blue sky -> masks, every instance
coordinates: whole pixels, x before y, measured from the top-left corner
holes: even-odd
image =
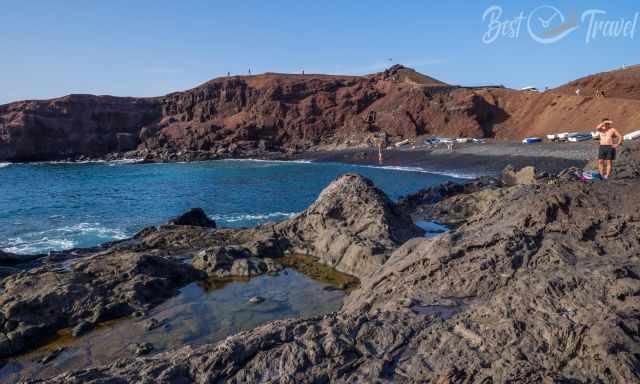
[[[450,83],[463,85],[500,84],[516,88],[525,86],[552,87],[585,75],[629,64],[640,63],[640,24],[633,37],[600,37],[588,44],[585,40],[587,24],[581,23],[577,29],[557,43],[547,45],[536,42],[529,35],[525,20],[518,39],[500,38],[488,45],[481,40],[488,29],[488,22],[481,17],[494,4],[503,8],[502,20],[513,18],[523,11],[526,17],[539,6],[554,5],[567,17],[592,8],[606,11],[601,20],[624,18],[631,21],[640,9],[640,1],[464,1],[460,0],[395,2],[371,0],[363,1],[213,1],[121,0],[99,1],[74,0],[58,1],[28,1],[0,0],[0,103],[24,99],[50,98],[72,93],[111,94],[121,96],[153,96],[190,88],[227,72],[245,75],[250,67],[253,72],[308,72],[362,74],[379,71],[391,63],[401,63]],[[546,20],[553,13],[540,16]]]

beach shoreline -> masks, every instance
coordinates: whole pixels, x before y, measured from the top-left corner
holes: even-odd
[[[319,148],[292,154],[280,153],[248,154],[231,157],[221,157],[199,152],[181,152],[174,158],[157,158],[153,156],[142,157],[139,153],[118,153],[99,158],[82,158],[77,160],[36,162],[40,164],[126,163],[131,164],[184,163],[223,160],[314,162],[319,163],[337,163],[411,171],[426,172],[464,178],[499,175],[507,165],[519,168],[532,165],[540,171],[554,174],[571,167],[582,168],[597,155],[597,146],[596,142],[570,143],[544,143],[529,145],[508,141],[490,141],[480,144],[457,144],[452,153],[443,145],[433,148],[422,146],[414,148],[389,148],[384,151],[384,160],[380,164],[376,149],[368,147],[357,147],[334,149]],[[27,163],[6,163],[5,167],[14,164],[31,164]]]
[[[442,146],[434,149],[423,148],[409,149],[387,149],[384,153],[384,159],[382,163],[378,162],[377,151],[372,148],[356,148],[339,150],[306,152],[292,157],[292,160],[303,160],[315,162],[330,162],[369,166],[412,169],[436,173],[443,173],[467,178],[498,175],[508,165],[518,168],[532,165],[541,171],[554,174],[571,167],[583,168],[588,162],[596,156],[597,145],[591,142],[574,144],[562,143],[549,143],[530,145],[525,145],[513,142],[490,142],[482,144],[466,144],[458,145],[452,153]]]

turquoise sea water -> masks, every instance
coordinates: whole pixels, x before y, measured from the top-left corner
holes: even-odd
[[[192,207],[201,207],[221,226],[251,226],[268,221],[283,220],[304,209],[315,200],[319,192],[335,178],[345,173],[359,173],[370,178],[393,199],[448,180],[460,180],[451,177],[413,170],[388,169],[340,164],[318,163],[250,161],[236,161],[232,160],[179,164],[137,164],[115,163],[55,164],[3,164],[0,168],[0,248],[14,253],[37,253],[79,247],[88,247],[107,241],[126,238],[146,226],[160,224]]]

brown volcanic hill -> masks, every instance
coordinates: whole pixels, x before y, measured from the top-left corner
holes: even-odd
[[[404,67],[396,65],[383,72],[366,76],[298,75],[269,73],[255,76],[238,76],[217,78],[190,90],[153,98],[126,98],[106,96],[73,95],[51,100],[17,102],[0,106],[0,161],[25,161],[93,158],[134,150],[133,155],[162,160],[184,160],[266,156],[324,148],[363,145],[372,133],[384,133],[394,141],[428,134],[455,137],[495,137],[501,139],[520,139],[527,136],[566,131],[590,131],[605,116],[614,119],[623,132],[640,129],[640,100],[606,98],[578,97],[560,92],[532,93],[500,88],[468,88],[452,86]]]
[[[205,158],[258,155],[268,152],[290,152],[304,150],[320,145],[345,145],[362,143],[371,132],[382,131],[393,138],[400,139],[428,133],[486,137],[490,128],[486,103],[470,91],[455,88],[401,66],[395,66],[384,72],[363,77],[354,76],[266,74],[255,76],[240,76],[217,78],[188,91],[172,93],[163,97],[143,99],[85,96],[71,96],[53,100],[21,102],[0,106],[0,160],[17,161],[103,156],[110,152],[127,150],[137,146],[140,152],[167,159],[174,153],[196,152]],[[376,112],[375,124],[366,122],[371,112]]]
[[[612,119],[623,134],[640,129],[640,100],[584,97],[553,92],[538,93],[517,91],[506,89],[490,89],[477,91],[479,95],[495,108],[499,108],[507,117],[503,123],[494,124],[492,130],[497,139],[519,139],[530,136],[543,136],[547,134],[567,132],[587,132],[594,131],[596,126],[606,117]]]
[[[621,69],[600,73],[575,80],[555,89],[554,92],[570,95],[575,95],[576,89],[580,88],[582,96],[595,96],[596,91],[600,90],[605,92],[606,97],[630,99],[640,100],[640,65],[635,65]]]
[[[448,86],[448,84],[436,79],[418,72],[413,69],[404,67],[401,65],[394,65],[385,71],[386,76],[393,76],[395,81],[411,83],[418,85],[433,87],[444,87]]]

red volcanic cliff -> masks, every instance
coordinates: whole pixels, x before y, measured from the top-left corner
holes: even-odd
[[[364,77],[348,76],[267,74],[255,76],[218,78],[188,91],[172,93],[163,97],[142,99],[81,95],[73,95],[54,100],[17,102],[0,107],[0,160],[23,161],[103,156],[112,152],[121,152],[138,148],[140,153],[167,159],[173,155],[194,152],[201,158],[211,158],[250,155],[272,152],[295,152],[322,145],[346,145],[362,143],[371,131],[381,131],[399,139],[428,133],[470,136],[491,136],[491,120],[497,115],[486,109],[490,106],[479,96],[465,89],[458,89],[399,65],[384,72]],[[375,122],[368,120],[371,111],[376,113]]]
[[[498,88],[467,88],[451,86],[402,66],[394,66],[384,72],[367,76],[344,76],[269,74],[218,78],[190,90],[155,98],[122,98],[106,96],[74,95],[52,100],[18,102],[0,106],[0,161],[25,161],[104,157],[111,153],[121,153],[136,149],[135,155],[164,160],[184,160],[250,156],[262,156],[362,144],[371,132],[384,132],[394,140],[429,134],[437,135],[517,139],[534,134],[591,129],[604,114],[616,120],[624,131],[639,129],[638,100],[582,97],[571,96],[561,89],[541,94]]]
[[[362,142],[370,131],[383,131],[392,137],[402,138],[413,137],[427,133],[484,136],[491,129],[485,115],[486,104],[481,98],[463,90],[458,90],[407,69],[397,67],[384,73],[365,77],[266,74],[258,76],[221,78],[209,82],[189,91],[172,94],[161,99],[163,117],[154,126],[144,130],[141,135],[141,148],[152,150],[164,149],[171,151],[205,151],[228,155],[233,155],[257,149],[267,150],[272,149],[290,152],[310,149],[314,146]],[[371,112],[375,112],[375,123],[366,122]]]
[[[111,152],[125,151],[133,149],[137,146],[139,132],[142,127],[155,121],[160,115],[160,106],[151,100],[105,96],[79,95],[70,95],[61,98],[43,101],[23,101],[0,106],[0,160],[21,161],[54,160],[77,157],[78,155],[98,156]]]

